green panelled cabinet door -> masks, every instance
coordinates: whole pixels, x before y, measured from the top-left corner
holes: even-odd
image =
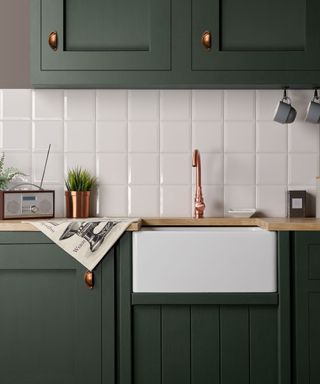
[[[104,71],[115,70],[119,71],[142,70],[169,70],[171,63],[171,24],[170,20],[171,8],[171,0],[92,0],[88,1],[70,0],[41,0],[41,70]],[[49,37],[52,33],[56,34],[56,41],[49,43]]]
[[[294,283],[295,303],[295,367],[295,384],[318,384],[320,380],[320,279],[320,232],[296,232],[294,240],[295,247],[294,251],[295,269]]]
[[[140,384],[242,384],[278,384],[278,359],[277,306],[259,305],[255,306],[238,305],[135,305],[133,312],[133,384]]]
[[[308,71],[320,69],[320,35],[318,15],[320,14],[320,0],[192,0],[192,70],[257,71]]]
[[[5,384],[88,384],[102,384],[102,377],[110,384],[114,384],[114,358],[108,349],[114,348],[114,324],[111,319],[113,315],[113,307],[109,308],[107,312],[102,305],[102,293],[104,288],[110,294],[104,299],[112,305],[113,285],[113,256],[108,259],[94,271],[95,281],[93,289],[89,289],[84,280],[85,268],[40,234],[12,234],[0,233],[0,383]],[[110,356],[105,366],[109,370],[102,369],[102,357]],[[108,276],[106,287],[102,288],[102,276]],[[101,330],[104,323],[109,328]]]

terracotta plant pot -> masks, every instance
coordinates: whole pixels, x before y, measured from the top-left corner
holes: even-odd
[[[90,209],[90,191],[65,191],[66,213],[66,218],[88,218]]]

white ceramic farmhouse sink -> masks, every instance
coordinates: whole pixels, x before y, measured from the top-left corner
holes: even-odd
[[[147,228],[133,234],[133,292],[273,292],[277,291],[277,264],[276,233],[263,230],[259,228],[237,227],[214,227],[168,228]]]

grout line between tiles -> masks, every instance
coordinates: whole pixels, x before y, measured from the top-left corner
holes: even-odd
[[[127,140],[126,144],[127,152],[127,213],[128,217],[129,217],[132,211],[132,202],[131,189],[129,186],[129,178],[131,178],[131,171],[129,155],[129,133],[130,135],[129,128],[129,100],[130,90],[126,90],[126,106],[127,110],[126,114],[127,118],[126,120],[127,130]]]
[[[189,149],[190,169],[190,174],[191,172],[190,179],[191,180],[190,187],[190,204],[191,206],[189,211],[190,213],[190,217],[192,217],[193,213],[193,191],[192,193],[193,187],[193,171],[192,162],[191,164],[193,154],[193,150],[198,148],[193,148],[194,145],[193,140],[193,132],[194,128],[193,123],[193,108],[194,96],[194,92],[195,91],[191,90],[191,97],[190,110],[191,108],[190,115],[190,124],[191,128],[189,131]]]
[[[225,182],[226,178],[225,155],[225,109],[225,90],[223,90],[222,95],[222,101],[221,105],[222,109],[222,136],[223,148],[222,157],[223,177],[223,187],[222,193],[223,199],[222,203],[223,215],[226,209],[225,204]]]
[[[255,204],[255,209],[257,209],[258,197],[257,192],[258,194],[257,183],[258,178],[257,175],[257,92],[255,89],[254,98],[254,127],[255,125],[254,134],[255,151],[254,149],[255,162]]]
[[[164,210],[163,197],[163,191],[161,185],[161,170],[162,172],[161,162],[162,158],[161,153],[161,113],[160,109],[161,107],[161,92],[159,89],[158,94],[158,172],[159,180],[158,178],[159,190],[159,216],[162,217],[163,215]]]

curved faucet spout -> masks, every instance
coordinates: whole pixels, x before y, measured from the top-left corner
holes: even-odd
[[[194,202],[194,217],[198,219],[203,217],[205,208],[205,205],[202,193],[201,178],[201,162],[200,153],[197,149],[193,151],[192,164],[193,167],[196,167],[196,186]]]

